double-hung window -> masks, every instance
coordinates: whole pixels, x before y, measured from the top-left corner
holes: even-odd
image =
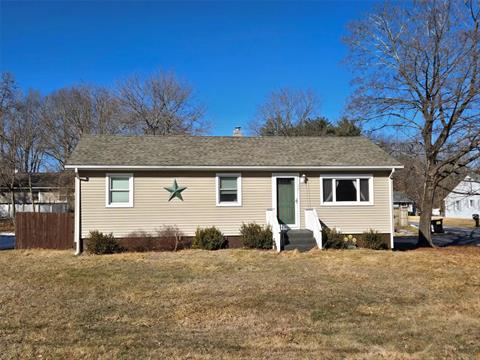
[[[320,177],[321,197],[321,205],[373,205],[373,175],[329,175]]]
[[[237,173],[226,173],[222,174],[216,174],[216,206],[242,206],[242,191],[241,174]]]
[[[462,209],[461,202],[462,201],[459,200],[455,201],[454,206],[456,211],[461,211]]]
[[[133,207],[133,174],[117,174],[113,173],[111,174],[107,174],[106,179],[106,207]]]

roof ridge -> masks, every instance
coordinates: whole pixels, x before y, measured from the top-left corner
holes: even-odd
[[[81,138],[90,137],[92,138],[99,137],[126,138],[172,138],[176,137],[193,138],[224,138],[231,139],[229,138],[238,139],[268,139],[272,138],[279,139],[295,139],[324,138],[347,139],[366,139],[370,141],[367,137],[363,135],[347,136],[327,135],[307,136],[288,136],[278,135],[256,136],[244,136],[222,135],[201,135],[179,134],[159,135],[143,134],[145,135],[119,134],[83,134]]]

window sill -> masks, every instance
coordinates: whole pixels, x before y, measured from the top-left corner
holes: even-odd
[[[221,203],[217,203],[216,206],[219,207],[241,207],[242,205],[242,204],[237,202],[233,203],[228,203],[225,202]]]
[[[366,206],[372,206],[375,204],[372,202],[340,202],[328,203],[322,202],[320,205],[320,206],[331,207],[354,206],[361,206],[359,207]]]
[[[133,208],[133,204],[127,203],[123,204],[108,204],[107,203],[106,208]]]

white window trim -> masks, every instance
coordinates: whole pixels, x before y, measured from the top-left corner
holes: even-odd
[[[242,177],[241,173],[217,173],[216,176],[215,186],[216,198],[216,207],[242,207]],[[237,177],[237,202],[220,202],[220,177]]]
[[[323,175],[320,175],[320,202],[321,206],[370,206],[374,205],[374,178],[372,174],[327,174]],[[347,201],[336,202],[336,187],[332,183],[333,198],[333,202],[324,202],[323,197],[323,179],[343,180],[348,179],[356,179],[357,183],[357,201]],[[369,202],[360,201],[360,194],[359,179],[369,179]]]
[[[272,173],[272,207],[275,212],[275,216],[277,213],[277,178],[294,178],[295,192],[295,224],[285,224],[292,229],[296,229],[300,228],[300,194],[299,177],[299,173]]]
[[[133,173],[107,173],[106,176],[106,200],[105,198],[107,208],[129,208],[133,207],[133,196],[134,182],[134,178]],[[128,203],[110,203],[110,188],[111,180],[110,182],[111,177],[117,177],[115,176],[128,177],[129,181],[129,199]]]

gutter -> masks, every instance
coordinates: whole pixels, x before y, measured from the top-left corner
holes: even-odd
[[[383,170],[402,169],[404,165],[382,166],[354,166],[350,165],[322,166],[240,166],[202,166],[180,165],[159,166],[155,165],[139,166],[135,165],[131,166],[123,165],[66,165],[65,169],[75,169],[76,172],[80,169],[85,170],[184,170],[188,171],[209,170],[267,170],[271,171],[294,170],[302,171],[311,170]]]
[[[392,168],[389,177],[389,194],[390,202],[389,206],[390,224],[390,242],[391,248],[393,251],[394,247],[394,233],[393,202],[393,180],[392,178],[394,174],[396,168]]]
[[[74,221],[74,233],[75,251],[75,255],[80,255],[81,251],[81,229],[80,225],[81,213],[80,215],[81,209],[80,207],[81,203],[80,199],[81,193],[81,180],[79,176],[78,170],[79,169],[75,168],[75,198]]]

